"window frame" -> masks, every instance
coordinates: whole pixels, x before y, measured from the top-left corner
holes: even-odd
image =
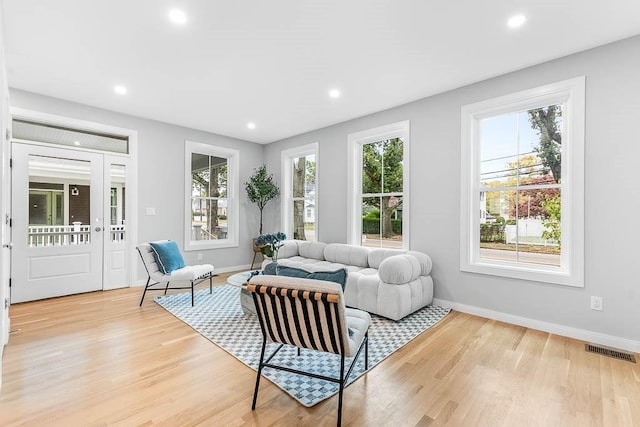
[[[239,151],[232,149],[186,140],[185,145],[185,173],[184,244],[184,250],[189,251],[235,247],[239,247]],[[191,234],[192,222],[191,218],[192,200],[192,182],[191,159],[193,153],[227,159],[227,238],[212,240],[191,240]]]
[[[315,181],[315,204],[314,208],[315,228],[315,241],[319,241],[319,225],[318,208],[319,186],[319,143],[316,142],[281,151],[281,188],[283,189],[281,200],[281,228],[288,238],[293,238],[293,191],[292,168],[292,163],[294,159],[311,154],[315,155],[316,168]]]
[[[399,137],[403,142],[403,189],[402,193],[403,213],[402,224],[403,250],[410,250],[410,143],[410,121],[406,120],[358,132],[349,134],[347,146],[348,170],[348,184],[347,201],[348,211],[347,234],[348,243],[353,245],[362,246],[362,172],[363,168],[362,161],[362,145]]]
[[[584,152],[585,106],[585,77],[582,76],[463,106],[461,110],[461,160],[460,267],[461,271],[584,288]],[[560,267],[484,259],[480,258],[479,226],[480,196],[476,197],[480,192],[480,121],[490,117],[548,106],[561,103],[563,110],[563,141],[562,145],[561,210],[562,247]]]

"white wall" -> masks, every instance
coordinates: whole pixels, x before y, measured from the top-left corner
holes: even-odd
[[[265,148],[265,160],[270,170],[279,177],[281,150],[319,141],[319,240],[326,242],[347,242],[346,226],[347,134],[404,120],[411,121],[411,176],[412,186],[410,219],[412,249],[428,253],[433,259],[436,298],[478,308],[482,311],[503,313],[505,318],[515,316],[621,338],[640,344],[640,289],[637,270],[640,236],[635,220],[640,208],[640,180],[638,176],[640,104],[640,36],[628,39],[421,100],[395,108],[270,144]],[[463,105],[575,77],[586,75],[586,119],[585,288],[574,288],[461,272],[459,268],[460,236],[460,110]],[[600,312],[589,310],[591,294],[603,297],[604,310]],[[277,214],[268,228],[277,228]],[[348,96],[340,100],[348,103]]]
[[[184,228],[184,149],[185,139],[240,150],[240,246],[236,248],[202,250],[204,260],[196,262],[196,252],[184,252],[186,263],[211,263],[219,270],[248,266],[253,255],[251,239],[257,234],[259,213],[256,207],[247,200],[242,184],[262,162],[264,146],[258,144],[200,131],[113,112],[10,88],[11,96],[11,106],[132,129],[138,131],[138,241],[142,242],[161,239],[175,239],[182,248]],[[142,265],[138,259],[138,279],[146,279]],[[146,216],[146,207],[155,207],[156,216]]]

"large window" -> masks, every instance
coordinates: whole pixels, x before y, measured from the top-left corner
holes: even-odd
[[[349,240],[351,244],[373,247],[396,248],[409,248],[408,217],[408,196],[409,122],[405,121],[349,135],[349,161],[351,182],[349,195],[350,205]]]
[[[462,112],[462,230],[461,270],[578,286],[583,286],[583,226],[584,78],[578,78],[463,107]]]
[[[185,223],[185,250],[193,250],[222,247],[238,246],[238,151],[187,141],[185,152],[185,168],[186,172],[185,183],[186,198]]]
[[[282,152],[282,187],[283,191],[282,204],[282,228],[288,237],[300,240],[317,241],[317,187],[318,143],[287,150]]]

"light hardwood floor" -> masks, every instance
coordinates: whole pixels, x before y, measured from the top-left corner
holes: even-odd
[[[0,425],[44,426],[109,425],[135,426],[140,425],[335,425],[337,402],[335,397],[307,410],[268,381],[262,381],[256,412],[250,409],[255,376],[254,372],[154,303],[150,296],[139,309],[140,288],[92,293],[14,305],[10,309],[12,328],[9,345],[5,348],[3,385],[0,395]],[[583,342],[455,312],[403,348],[345,390],[344,425],[365,426],[389,425],[394,426],[640,426],[640,365],[586,353]],[[216,281],[224,284],[225,276]]]

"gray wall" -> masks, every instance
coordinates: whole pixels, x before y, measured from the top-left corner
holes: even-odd
[[[311,132],[268,145],[265,150],[265,163],[278,177],[280,172],[280,152],[284,149],[319,141],[319,172],[318,217],[319,240],[326,242],[345,242],[347,238],[346,220],[347,208],[347,134],[407,119],[411,121],[411,243],[412,249],[428,253],[434,260],[435,297],[462,304],[609,335],[640,341],[640,294],[635,266],[638,261],[640,237],[636,217],[640,209],[640,180],[638,176],[640,153],[640,78],[640,35],[632,38],[485,81],[378,113]],[[461,272],[459,268],[460,246],[460,110],[463,105],[575,77],[586,75],[585,254],[585,288],[574,288]],[[604,311],[598,312],[589,309],[591,295],[603,296]],[[279,228],[279,215],[272,215],[268,229]]]
[[[209,262],[219,269],[248,265],[253,255],[251,239],[256,235],[258,228],[258,209],[246,199],[242,184],[262,162],[264,146],[257,144],[214,134],[122,114],[18,90],[10,89],[11,106],[137,130],[138,136],[138,242],[162,239],[175,239],[183,247],[184,221],[184,141],[188,140],[240,150],[240,224],[239,247],[189,252],[184,253],[187,263],[196,263],[196,252],[203,252],[203,262]],[[146,216],[146,207],[156,207],[156,216]],[[146,277],[139,261],[137,278]]]

